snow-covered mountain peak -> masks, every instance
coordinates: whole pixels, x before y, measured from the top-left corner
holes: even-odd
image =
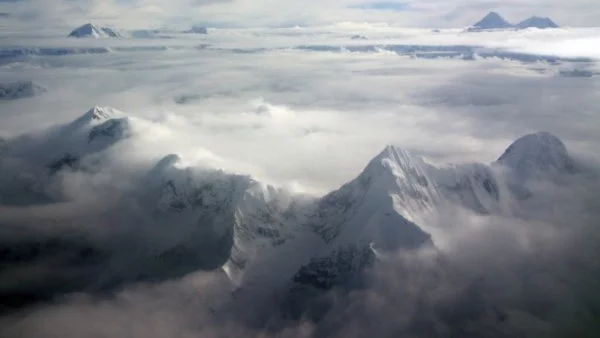
[[[91,23],[87,23],[73,30],[67,37],[74,37],[78,38],[87,37],[99,38],[104,37],[118,37],[121,35],[114,30],[110,28],[97,26]]]
[[[485,17],[473,25],[473,28],[478,29],[502,29],[514,27],[498,13],[493,11],[488,13]]]
[[[47,140],[47,145],[50,149],[46,154],[49,158],[50,163],[48,166],[52,168],[52,171],[56,171],[61,168],[66,164],[72,168],[72,164],[91,154],[98,153],[110,147],[116,143],[132,135],[132,127],[130,119],[125,117],[123,113],[115,109],[107,107],[96,106],[88,111],[78,118],[69,123],[58,127],[58,129],[52,131]],[[64,159],[68,159],[67,163]]]
[[[389,145],[384,148],[384,150],[369,162],[363,174],[374,174],[379,170],[383,170],[389,172],[395,177],[409,178],[413,174],[422,171],[424,167],[428,165],[425,161],[423,157],[417,155],[409,151],[393,145]]]
[[[502,165],[511,169],[518,179],[523,180],[536,176],[538,174],[557,174],[569,172],[573,170],[573,163],[569,156],[566,148],[563,142],[557,137],[547,132],[538,132],[523,136],[512,143],[498,159],[496,163]]]
[[[433,164],[422,156],[395,146],[387,146],[381,153],[371,160],[354,185],[372,194],[383,195],[389,195],[394,201],[394,206],[404,217],[416,223],[422,215],[432,212],[436,212],[440,205],[449,203],[460,205],[470,210],[480,213],[496,212],[499,208],[500,194],[496,177],[488,165],[477,163],[469,163],[453,165],[448,164],[442,165]]]
[[[113,108],[102,106],[95,106],[82,115],[80,118],[76,119],[73,123],[82,124],[97,124],[102,123],[109,119],[121,117],[125,114]]]
[[[516,25],[516,27],[520,29],[533,28],[543,29],[552,28],[558,28],[559,26],[549,18],[547,17],[543,17],[533,16],[529,18],[524,20]]]
[[[84,114],[61,128],[61,135],[56,135],[62,137],[67,137],[71,138],[68,142],[76,142],[75,138],[82,139],[87,139],[89,142],[94,136],[90,134],[92,133],[95,127],[99,127],[95,132],[97,133],[101,132],[101,130],[109,126],[100,127],[99,126],[112,119],[124,117],[123,113],[115,109],[109,107],[95,106]],[[112,127],[119,127],[116,124]]]

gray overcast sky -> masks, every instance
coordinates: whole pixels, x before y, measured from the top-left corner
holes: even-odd
[[[492,10],[498,11],[510,21],[517,22],[531,15],[548,16],[563,26],[595,26],[600,15],[600,2],[594,0],[436,0],[197,0],[0,0],[0,13],[4,13],[0,19],[2,26],[23,24],[30,26],[71,26],[90,21],[100,24],[107,24],[125,28],[136,28],[170,26],[180,26],[198,23],[210,26],[256,27],[275,26],[320,25],[346,21],[359,22],[384,22],[409,27],[462,27],[470,25]]]

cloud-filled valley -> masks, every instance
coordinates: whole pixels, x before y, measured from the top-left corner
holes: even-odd
[[[0,76],[6,97],[0,103],[0,337],[366,337],[595,337],[599,331],[600,299],[598,287],[600,243],[598,221],[600,178],[598,92],[597,28],[480,32],[442,31],[347,23],[313,28],[245,29],[210,29],[207,35],[174,34],[169,38],[68,39],[65,35],[0,37]],[[22,83],[41,91],[20,96]]]

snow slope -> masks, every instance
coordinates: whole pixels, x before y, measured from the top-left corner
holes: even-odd
[[[91,156],[102,152],[122,140],[129,138],[132,133],[132,123],[122,112],[108,107],[94,107],[80,117],[66,124],[53,127],[41,132],[6,140],[0,160],[0,170],[10,173],[2,177],[2,181],[6,180],[12,188],[0,190],[0,199],[5,204],[20,204],[26,201],[48,201],[52,199],[46,192],[47,187],[51,185],[55,174],[63,170],[86,170],[85,162]],[[7,188],[1,181],[0,186]],[[27,197],[25,191],[32,194]]]
[[[449,208],[479,215],[500,214],[511,211],[503,207],[518,194],[513,186],[526,186],[529,181],[573,173],[575,166],[561,140],[549,133],[541,132],[520,137],[492,164],[471,163],[455,165],[434,165],[423,157],[395,146],[388,146],[370,161],[355,179],[321,198],[296,195],[286,190],[259,182],[250,177],[202,165],[186,166],[177,155],[167,155],[147,169],[147,173],[131,178],[131,190],[123,196],[124,202],[117,205],[130,206],[132,200],[142,217],[140,233],[156,236],[152,249],[161,262],[180,267],[182,272],[203,269],[223,268],[234,282],[257,283],[278,264],[279,279],[325,288],[344,281],[371,265],[376,256],[390,251],[411,250],[435,246],[435,240],[424,228],[423,221],[429,215],[440,214]],[[33,177],[51,177],[60,170],[78,171],[86,169],[80,163],[92,155],[101,153],[121,141],[136,137],[136,121],[116,110],[106,107],[95,107],[74,121],[51,129],[35,137],[25,136],[5,142],[0,160],[3,171],[12,170],[31,173]],[[0,199],[3,203],[18,190],[42,182],[34,179],[20,185],[9,175],[2,175]],[[28,166],[8,166],[6,159],[19,160]],[[43,201],[42,194],[29,198]]]
[[[545,131],[524,136],[513,143],[498,160],[490,165],[477,163],[438,166],[427,162],[424,158],[394,146],[388,146],[370,162],[357,178],[317,202],[315,210],[309,217],[309,225],[325,243],[308,264],[304,265],[294,277],[295,282],[321,288],[327,288],[365,268],[373,261],[373,256],[387,251],[404,250],[435,246],[435,239],[425,232],[422,222],[430,215],[435,215],[449,209],[458,209],[480,215],[511,213],[510,206],[514,199],[523,198],[523,192],[529,181],[547,179],[556,175],[567,175],[573,171],[574,166],[563,143],[556,137]]]
[[[496,163],[509,169],[509,176],[521,183],[531,179],[543,179],[553,176],[571,173],[575,170],[575,166],[567,151],[566,147],[558,137],[546,132],[540,132],[532,134],[526,135],[518,139],[508,147],[505,151],[498,159]]]

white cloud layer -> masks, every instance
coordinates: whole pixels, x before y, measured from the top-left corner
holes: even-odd
[[[560,24],[567,26],[594,26],[600,10],[594,0],[578,0],[567,2],[555,0],[532,1],[526,0],[499,1],[495,0],[476,1],[458,0],[447,1],[431,0],[382,1],[336,0],[321,1],[311,0],[300,2],[288,0],[262,0],[258,1],[240,0],[175,0],[167,2],[158,0],[19,0],[0,2],[0,12],[10,13],[14,19],[21,21],[20,25],[29,26],[51,25],[62,26],[92,21],[129,28],[152,28],[164,25],[173,26],[188,24],[204,23],[213,26],[262,27],[305,25],[320,25],[346,21],[361,22],[382,22],[393,23],[408,27],[464,27],[474,23],[489,11],[494,10],[504,13],[509,20],[517,22],[532,15],[550,16]],[[399,10],[388,10],[393,7]]]
[[[12,239],[49,240],[44,250],[59,248],[54,256],[0,268],[0,291],[36,287],[61,290],[67,282],[80,291],[8,316],[0,306],[0,337],[285,337],[446,336],[451,333],[475,337],[523,336],[594,337],[598,329],[598,209],[600,118],[598,111],[600,76],[597,28],[542,31],[463,33],[456,30],[402,29],[394,25],[345,22],[310,28],[253,29],[213,29],[208,36],[175,36],[171,39],[66,39],[67,27],[34,34],[4,26],[0,42],[0,77],[3,82],[31,81],[47,90],[34,97],[0,101],[0,135],[10,138],[74,120],[96,104],[120,108],[135,124],[135,136],[87,158],[88,170],[59,172],[47,192],[67,202],[38,206],[0,206],[0,245],[9,246]],[[573,156],[589,166],[589,176],[575,174],[565,181],[532,186],[532,197],[509,214],[481,216],[462,210],[442,210],[420,225],[434,237],[438,252],[423,251],[412,255],[386,255],[366,277],[367,288],[327,292],[308,298],[298,320],[283,319],[272,304],[281,304],[246,284],[232,293],[234,287],[222,272],[189,273],[189,267],[176,271],[158,255],[184,241],[189,244],[188,227],[151,221],[119,194],[130,189],[155,161],[170,153],[180,154],[185,165],[216,167],[303,192],[323,194],[356,177],[370,159],[390,143],[419,152],[433,162],[492,162],[517,137],[541,129],[560,136]],[[37,1],[0,2],[0,10],[38,18],[43,26],[67,15],[66,26],[83,18],[139,28],[143,15],[158,26],[176,19],[203,22],[202,16],[192,17],[196,8],[216,22],[267,26],[277,14],[282,24],[338,21],[357,10],[343,9],[357,2],[304,3],[304,12],[286,2],[265,3],[202,1],[171,2],[168,7],[161,2],[58,2],[49,11],[31,10]],[[408,2],[409,8],[431,18],[442,25],[439,16],[464,3]],[[2,156],[0,182],[3,188],[27,180],[19,162]],[[42,140],[37,153],[24,153],[29,160],[43,162],[54,144],[42,136],[21,139],[17,145]],[[531,1],[491,2],[472,7],[506,6],[514,8],[509,17],[537,8]],[[92,276],[101,276],[91,286],[109,284],[108,290],[92,294],[75,284]],[[401,18],[412,13],[375,12],[353,20]],[[162,273],[153,283],[136,283],[146,271]],[[71,270],[81,256],[102,263]],[[194,233],[193,249],[211,245],[204,237]],[[256,264],[258,273],[274,267],[269,258]],[[593,4],[575,1],[568,5],[584,10]],[[277,259],[284,266],[299,251]],[[76,252],[75,258],[60,251],[61,245]],[[190,8],[181,18],[172,8]],[[368,40],[350,40],[355,33],[368,36]],[[459,22],[468,14],[459,14],[449,22]],[[555,2],[544,3],[551,12]]]
[[[162,125],[159,147],[163,153],[174,152],[194,156],[194,149],[205,149],[223,158],[222,166],[233,171],[247,173],[274,183],[306,186],[308,190],[324,192],[354,177],[369,159],[388,143],[423,151],[442,160],[491,162],[516,137],[531,131],[546,130],[562,137],[574,153],[588,153],[594,156],[600,122],[594,111],[598,95],[598,65],[593,61],[542,61],[525,62],[498,57],[477,58],[471,61],[454,58],[427,59],[428,51],[415,59],[410,52],[398,55],[393,48],[410,48],[415,45],[428,45],[439,51],[455,46],[472,45],[503,53],[537,53],[569,57],[598,57],[600,53],[595,43],[584,43],[598,40],[598,30],[577,30],[479,33],[463,34],[450,30],[439,33],[382,26],[344,24],[320,28],[265,30],[214,30],[208,36],[171,39],[129,40],[72,40],[64,38],[5,38],[8,51],[32,46],[70,50],[86,48],[108,48],[109,53],[56,56],[33,56],[24,61],[6,61],[0,69],[4,81],[30,80],[52,91],[31,99],[2,102],[1,134],[12,135],[70,120],[96,105],[114,106],[133,116],[153,119]],[[370,40],[355,42],[348,38],[355,33],[364,33]]]

